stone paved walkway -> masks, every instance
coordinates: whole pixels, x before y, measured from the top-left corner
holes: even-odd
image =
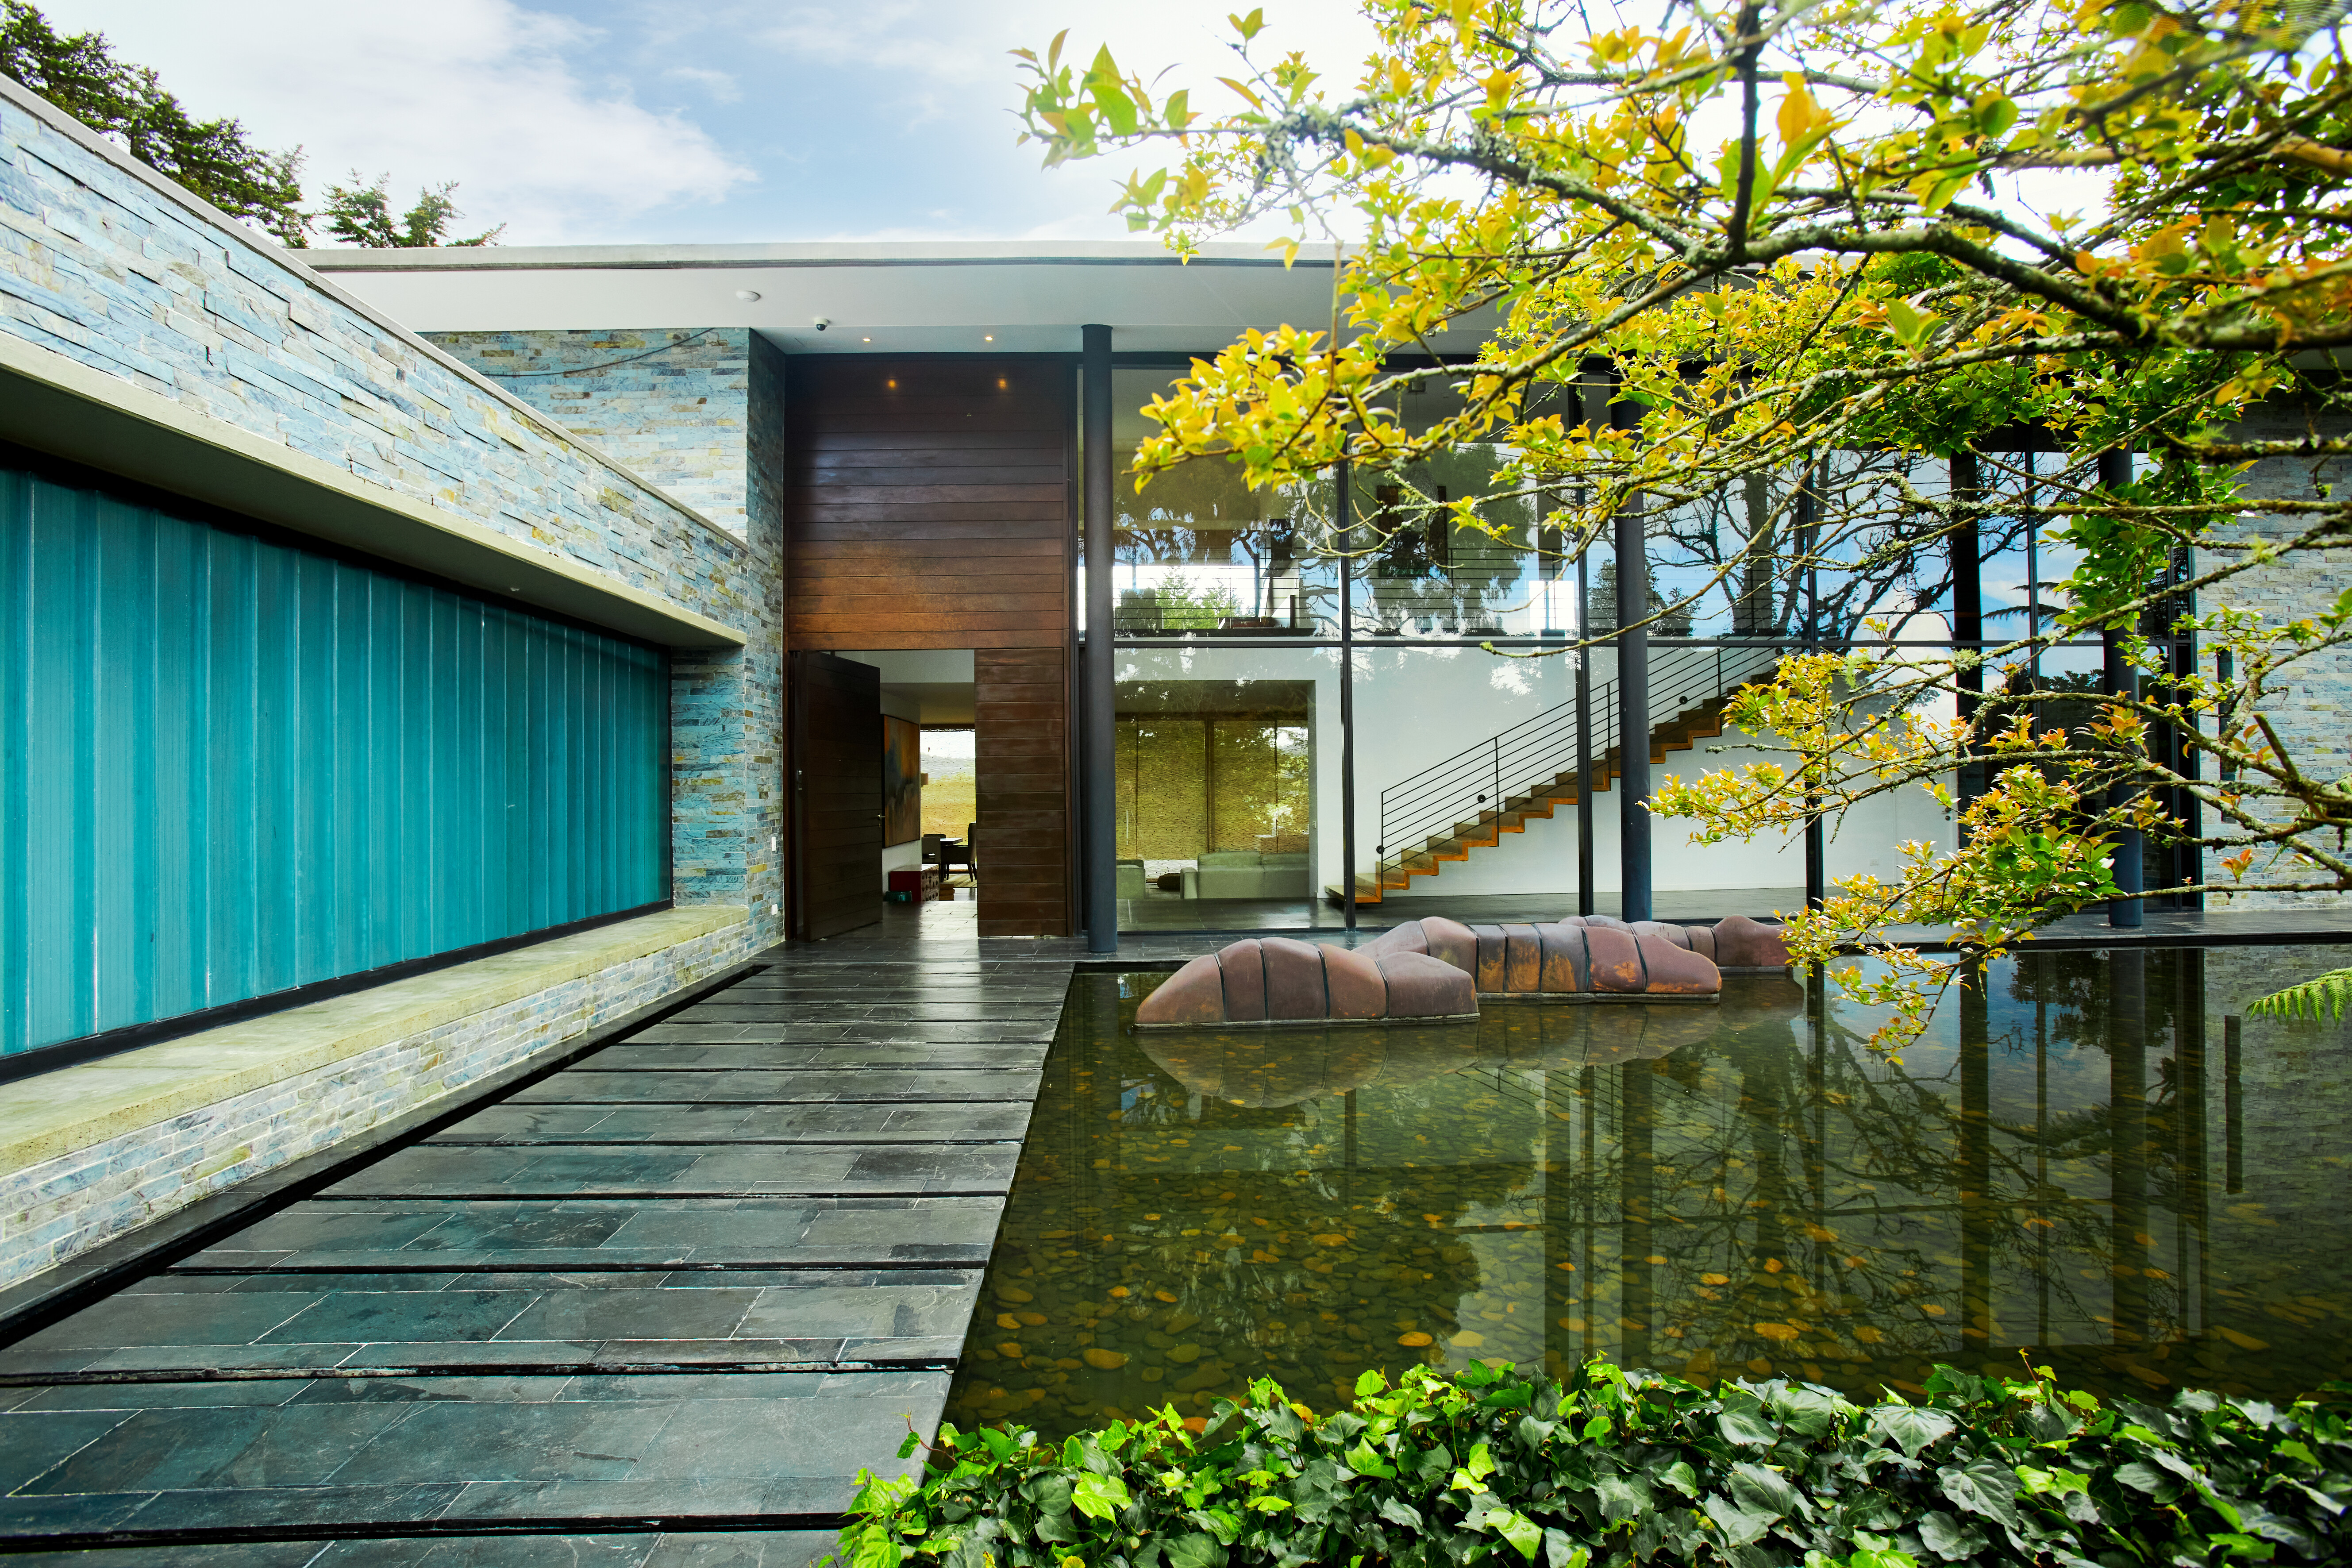
[[[37,1552],[111,1565],[362,1563],[803,1564],[824,1550],[860,1468],[896,1471],[900,1438],[938,1420],[992,1244],[1078,943],[974,941],[968,916],[944,906],[932,921],[892,921],[853,938],[767,953],[758,972],[446,1127],[0,1351],[0,1526],[13,1548],[132,1543],[132,1551]]]
[[[84,1562],[97,1568],[287,1568],[313,1563],[671,1568],[803,1564],[825,1552],[858,1468],[890,1469],[905,1430],[938,1421],[1081,942],[977,940],[967,904],[907,909],[849,938],[767,953],[747,977],[420,1138],[390,1147],[322,1192],[282,1206],[0,1352],[0,1538],[27,1563]],[[2129,936],[2080,916],[2050,933],[2074,944],[2352,939],[2352,912],[2157,915]],[[1224,939],[1193,931],[1129,936],[1116,963],[1163,967]]]

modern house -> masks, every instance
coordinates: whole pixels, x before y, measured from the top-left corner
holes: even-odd
[[[0,1284],[32,1277],[137,1224],[446,1094],[788,938],[823,940],[881,919],[886,879],[924,852],[881,803],[884,721],[971,736],[978,934],[1057,936],[1340,925],[1438,908],[1769,913],[1805,896],[1805,843],[1694,848],[1638,806],[1651,769],[1728,765],[1765,742],[1722,731],[1721,699],[1793,645],[1840,635],[1899,586],[1911,641],[1939,647],[2036,616],[2063,565],[2021,531],[1979,542],[1973,577],[1924,557],[1827,626],[1780,584],[1715,593],[1646,637],[1629,688],[1617,653],[1558,651],[1613,616],[1614,566],[1563,559],[1531,515],[1490,517],[1492,536],[1402,528],[1344,571],[1318,544],[1334,526],[1399,515],[1386,480],[1344,477],[1307,497],[1249,491],[1227,470],[1192,468],[1138,491],[1118,471],[1150,426],[1142,410],[1187,364],[1249,327],[1331,318],[1330,265],[1230,246],[1182,265],[1150,244],[944,244],[284,252],[27,94],[0,82]],[[1948,838],[1949,823],[1923,793],[1845,822],[1813,874],[1892,868],[1901,840]],[[1670,596],[1759,518],[1756,497],[1724,497],[1718,514],[1661,521],[1646,575]],[[1438,492],[1480,482],[1474,454],[1412,477]]]

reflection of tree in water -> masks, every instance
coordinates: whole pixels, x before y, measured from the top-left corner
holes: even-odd
[[[1878,1189],[1894,1185],[1900,1196],[1944,1184],[1950,1168],[1950,1116],[1932,1088],[1875,1073],[1857,1037],[1838,1040],[1841,1049],[1811,1062],[1790,1025],[1776,1020],[1725,1034],[1655,1065],[1652,1174],[1660,1258],[1654,1363],[1702,1378],[1792,1369],[1818,1381],[1859,1387],[1871,1380],[1858,1372],[1895,1355],[1937,1352],[1947,1339],[1929,1314],[1934,1237],[1908,1204],[1884,1205]],[[1611,1189],[1624,1178],[1612,1171],[1597,1184]],[[1587,1200],[1606,1212],[1609,1190]],[[1853,1200],[1843,1207],[1832,1195],[1843,1190]]]
[[[1458,1303],[1481,1286],[1475,1255],[1451,1232],[1470,1210],[1501,1202],[1528,1183],[1533,1167],[1527,1146],[1489,1148],[1486,1162],[1415,1173],[1408,1203],[1383,1188],[1394,1173],[1313,1167],[1339,1134],[1331,1106],[1249,1107],[1202,1101],[1124,1043],[1114,1067],[1071,1072],[1066,1089],[1081,1103],[1097,1072],[1117,1072],[1117,1103],[1076,1142],[1034,1139],[1022,1158],[1016,1196],[991,1267],[987,1322],[1005,1308],[1042,1320],[996,1336],[1022,1352],[1016,1358],[972,1335],[976,1376],[960,1379],[950,1418],[964,1425],[1016,1415],[1051,1435],[1171,1403],[1194,1415],[1254,1375],[1273,1375],[1323,1405],[1363,1367],[1436,1358],[1459,1328]],[[1286,1135],[1303,1169],[1153,1173],[1143,1162],[1171,1136],[1223,1137],[1244,1131]],[[1052,1084],[1037,1110],[1041,1124],[1066,1117],[1074,1104],[1050,1105]],[[1429,1336],[1426,1352],[1398,1343],[1409,1332]]]
[[[1650,1174],[1657,1237],[1655,1363],[1699,1376],[1780,1369],[1860,1391],[1884,1377],[1912,1381],[1927,1362],[2020,1341],[2005,1325],[1978,1321],[1985,1302],[1965,1300],[1964,1247],[1981,1248],[1979,1293],[1995,1279],[2042,1279],[2061,1313],[2080,1323],[2098,1319],[2107,1300],[2083,1298],[2074,1285],[2079,1265],[2105,1279],[2115,1250],[2106,1169],[2116,1122],[2104,1104],[2032,1125],[1989,1122],[1972,1133],[1990,1169],[1989,1191],[1970,1201],[1961,1192],[1970,1130],[1954,1066],[1935,1077],[1885,1068],[1832,1018],[1821,1051],[1810,1054],[1796,1030],[1777,1022],[1726,1033],[1656,1065]],[[2158,1064],[2146,1099],[2147,1196],[2159,1207],[2179,1204],[2196,1174],[2182,1166],[2178,1079],[2169,1060]],[[2106,1039],[2107,1003],[2086,956],[2063,969],[2053,995],[2071,1039]],[[2152,1337],[2176,1333],[2184,1313],[2175,1279],[2147,1277],[2139,1302]],[[1577,1207],[1612,1224],[1623,1172],[1604,1167],[1578,1194]],[[2103,1173],[2089,1196],[2037,1175],[2034,1154]],[[2151,986],[2145,1038],[2165,1039],[2173,1024],[2169,986]]]
[[[1817,1039],[1794,985],[1734,978],[1720,1009],[1490,1005],[1475,1025],[1386,1034],[1427,1078],[1385,1082],[1349,1139],[1343,1089],[1372,1069],[1332,1039],[1273,1031],[1219,1067],[1213,1045],[1136,1047],[1113,1012],[1083,1058],[1057,1048],[974,1342],[1018,1341],[1021,1361],[975,1360],[958,1382],[958,1420],[991,1412],[1074,1422],[1173,1399],[1190,1415],[1253,1373],[1270,1373],[1318,1408],[1360,1370],[1441,1353],[1464,1329],[1535,1333],[1549,1363],[1596,1352],[1696,1376],[1788,1373],[1857,1393],[1923,1381],[1931,1362],[2013,1365],[2020,1344],[2084,1387],[2137,1395],[2168,1382],[2286,1394],[2340,1373],[2332,1308],[2304,1292],[2244,1332],[2173,1272],[2260,1312],[2271,1299],[2232,1292],[2231,1260],[2203,1258],[2202,1080],[2193,1055],[2203,1003],[2193,959],[2148,954],[2143,1013],[2116,1006],[2097,954],[2032,955],[1944,1017],[1946,1045],[1890,1067],[1832,1014]],[[1003,1286],[1029,1292],[1038,1324],[999,1334]],[[2246,1258],[2238,1276],[2256,1288],[2295,1266]],[[2036,1048],[2062,1065],[2056,1105],[2037,1079]],[[1532,1356],[1535,1345],[1510,1338],[1462,1354]],[[1087,1364],[1088,1349],[1128,1359],[1109,1371]],[[1418,1353],[1396,1342],[1408,1331],[1436,1342]]]

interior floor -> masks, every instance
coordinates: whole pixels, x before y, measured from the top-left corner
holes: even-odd
[[[1122,931],[1240,931],[1345,929],[1345,912],[1321,901],[1260,900],[1188,900],[1157,897],[1120,900],[1119,921]],[[1577,911],[1577,894],[1572,890],[1507,895],[1400,896],[1358,907],[1358,929],[1382,929],[1427,916],[1440,916],[1466,923],[1546,922]],[[1803,907],[1802,888],[1658,890],[1653,899],[1653,917],[1660,920],[1711,921],[1734,912],[1761,919]],[[1612,892],[1595,896],[1595,913],[1619,915],[1622,908],[1619,895]]]

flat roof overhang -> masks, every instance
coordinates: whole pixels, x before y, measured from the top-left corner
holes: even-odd
[[[687,608],[499,532],[470,518],[389,489],[326,462],[13,336],[0,333],[0,430],[10,441],[470,587],[501,601],[530,605],[654,644],[680,648],[740,647],[744,634]]]
[[[1249,329],[1287,325],[1332,331],[1336,321],[1333,258],[1303,250],[1292,266],[1254,244],[1213,244],[1187,264],[1149,239],[1127,242],[942,242],[689,247],[572,247],[305,251],[305,263],[415,331],[753,329],[789,353],[1078,353],[1081,325],[1109,324],[1118,353],[1194,353],[1220,348]],[[1448,335],[1468,354],[1484,334],[1460,326]]]

